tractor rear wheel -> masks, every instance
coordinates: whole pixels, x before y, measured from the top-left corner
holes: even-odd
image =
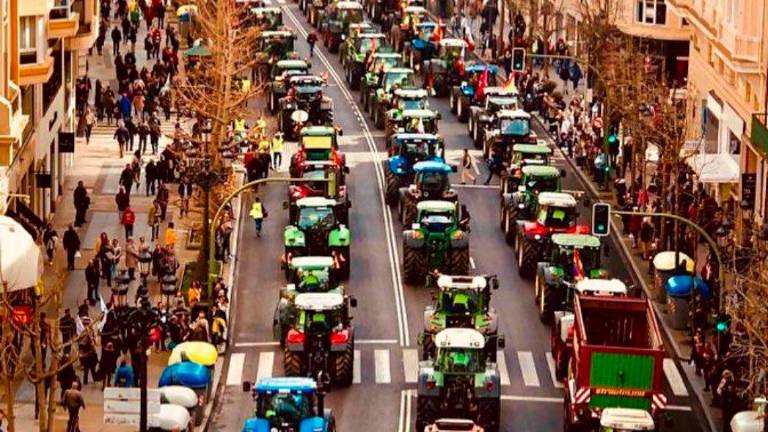
[[[540,321],[547,323],[551,321],[553,317],[554,308],[556,307],[557,293],[557,287],[547,283],[545,281],[541,281],[538,305]]]
[[[534,280],[534,303],[538,308],[539,302],[539,297],[542,290],[542,286],[544,283],[543,276],[539,273],[537,273]]]
[[[336,385],[343,386],[348,386],[352,384],[353,378],[354,347],[354,341],[350,340],[347,344],[347,347],[345,351],[334,355],[334,364],[335,368],[334,373],[334,380]]]
[[[439,418],[439,401],[435,398],[418,395],[417,398],[416,431],[422,431],[429,425]]]
[[[400,201],[400,214],[401,222],[404,226],[408,226],[414,222],[416,218],[416,204],[411,200],[405,197]]]
[[[383,116],[382,111],[377,105],[374,109],[374,126],[378,129],[383,129],[384,127],[384,120]]]
[[[500,200],[500,210],[499,214],[500,228],[505,235],[507,231],[506,228],[506,222],[507,210],[505,205],[504,200]]]
[[[456,102],[457,108],[457,115],[459,122],[463,122],[467,121],[468,115],[469,110],[463,97],[459,96]]]
[[[531,278],[534,273],[536,264],[539,257],[540,247],[538,244],[523,238],[519,238],[518,241],[522,243],[518,245],[518,271],[520,275],[525,278]]]
[[[448,249],[448,266],[447,270],[449,274],[460,275],[467,275],[469,272],[470,263],[469,262],[469,247],[458,249]]]
[[[422,360],[428,360],[434,357],[436,350],[436,348],[432,334],[424,333],[422,344]]]
[[[302,376],[303,374],[304,365],[302,363],[302,353],[290,351],[286,350],[284,357],[284,372],[286,376]]]
[[[505,238],[506,242],[512,246],[515,251],[519,246],[517,239],[517,220],[516,222],[517,211],[511,206],[506,209],[506,218],[504,222],[505,227],[504,228]]]
[[[426,268],[426,255],[423,249],[417,249],[409,247],[404,241],[403,248],[403,276],[406,282],[413,285],[417,285],[423,283],[427,269]]]
[[[397,203],[399,192],[400,182],[396,176],[394,176],[387,168],[386,173],[386,183],[385,200],[388,205],[394,205]]]
[[[456,112],[456,93],[452,90],[450,91],[449,98],[449,104],[450,112],[455,114]]]
[[[478,414],[477,423],[484,428],[484,432],[498,432],[500,425],[500,400],[497,398],[481,399],[478,402]]]

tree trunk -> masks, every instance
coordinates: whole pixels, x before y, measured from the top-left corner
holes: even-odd
[[[15,421],[14,402],[15,398],[14,385],[12,377],[8,377],[5,381],[6,387],[5,391],[6,393],[6,404],[5,413],[8,424],[8,432],[15,432]]]

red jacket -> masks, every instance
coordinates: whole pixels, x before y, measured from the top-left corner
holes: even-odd
[[[127,208],[124,212],[123,214],[122,221],[121,221],[123,225],[132,225],[135,223],[135,219],[136,217],[134,212],[131,208]]]

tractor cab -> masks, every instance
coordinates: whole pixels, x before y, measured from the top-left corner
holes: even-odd
[[[533,196],[537,195],[541,192],[556,192],[561,190],[561,184],[562,172],[555,167],[549,166],[526,165],[521,170],[522,175],[518,188],[518,192]]]
[[[349,307],[357,306],[354,297],[345,296],[339,293],[326,293],[302,293],[297,295],[295,299],[295,306],[297,310],[296,322],[286,336],[286,345],[290,348],[290,344],[300,344],[304,342],[305,335],[321,333],[341,333],[349,326],[352,318],[349,313]],[[344,342],[349,338],[347,333]]]
[[[243,382],[243,390],[247,392],[251,391],[256,403],[255,416],[246,420],[243,426],[243,432],[261,432],[267,430],[300,430],[299,425],[312,424],[324,430],[335,423],[335,419],[331,410],[324,409],[324,393],[319,391],[314,380],[309,378],[289,377],[272,377],[262,379],[254,385],[250,382]]]
[[[448,328],[437,334],[435,338],[435,343],[437,350],[436,362],[440,371],[447,375],[464,375],[472,373],[480,373],[484,371],[485,367],[485,357],[483,354],[485,346],[485,339],[483,335],[477,331],[472,329],[456,328]]]
[[[438,123],[441,117],[439,112],[426,109],[409,109],[401,111],[399,118],[390,120],[393,122],[392,133],[434,134],[438,134]]]
[[[271,30],[267,31],[261,32],[256,42],[255,50],[266,54],[267,58],[277,61],[287,58],[288,54],[289,53],[294,51],[294,41],[297,36],[288,30]]]
[[[388,95],[393,88],[416,88],[414,71],[409,68],[403,68],[399,67],[397,68],[391,68],[385,71],[379,78],[378,87],[380,90]]]
[[[531,129],[531,115],[522,110],[519,109],[515,110],[501,110],[496,112],[493,116],[493,120],[488,126],[489,130],[485,131],[485,139],[483,143],[483,152],[486,157],[490,155],[491,150],[502,152],[507,160],[512,146],[519,143],[524,143],[537,144],[536,136]]]
[[[370,54],[367,59],[368,64],[367,68],[368,72],[373,72],[377,78],[379,74],[393,68],[398,68],[402,66],[402,58],[399,53],[391,52],[384,52],[377,50],[377,52]],[[371,84],[378,84],[378,79]]]
[[[479,63],[473,63],[465,67],[465,74],[462,81],[459,86],[460,93],[465,97],[471,101],[472,105],[476,105],[480,103],[484,94],[484,89],[482,94],[478,92],[479,85],[482,77],[487,71],[487,81],[486,88],[497,86],[497,77],[499,70],[498,66]]]
[[[324,42],[331,52],[336,52],[348,33],[350,24],[363,23],[363,6],[359,2],[343,0],[333,3],[326,8],[324,19],[321,24],[321,30],[323,34]]]
[[[403,34],[401,40],[411,40],[413,37],[413,32],[419,24],[430,19],[428,11],[421,5],[408,5],[399,12],[401,20],[400,23],[400,29]]]
[[[324,94],[323,87],[327,85],[325,78],[314,75],[293,75],[288,80],[288,89],[286,95],[278,101],[279,110],[278,115],[278,124],[287,140],[294,140],[301,129],[306,125],[328,125],[333,123],[334,117],[334,107],[333,100]]]
[[[288,297],[293,298],[297,294],[315,292],[336,292],[343,293],[343,287],[340,285],[335,273],[336,270],[333,258],[328,256],[300,256],[293,259],[289,266],[289,270],[288,285],[281,290],[281,297]]]
[[[277,62],[272,68],[270,75],[273,81],[284,81],[287,75],[308,75],[311,64],[304,60],[298,59],[285,59]]]
[[[374,26],[367,22],[361,22],[357,23],[353,23],[349,24],[347,38],[350,39],[354,39],[359,37],[364,34],[370,33],[379,34]]]
[[[289,186],[289,200],[294,201],[307,197],[324,197],[336,200],[339,205],[340,210],[350,207],[349,197],[347,193],[347,187],[345,184],[345,175],[344,168],[332,161],[305,161],[298,169],[301,175],[302,180],[294,182]],[[338,215],[341,220],[345,221],[349,218],[347,212],[340,212]],[[295,211],[295,206],[290,206],[290,211]]]
[[[429,109],[428,93],[426,90],[419,88],[398,88],[393,91],[393,100],[392,104],[393,108],[398,111],[410,110]]]
[[[415,203],[425,200],[444,200],[453,202],[457,201],[458,197],[455,191],[451,187],[449,175],[457,170],[455,166],[451,166],[441,162],[433,161],[425,161],[414,164],[413,168],[415,175],[414,183],[404,189],[404,202],[402,199],[400,204],[408,208],[412,206],[406,203],[413,203],[413,211],[415,211]],[[408,216],[406,224],[411,222],[412,218]]]
[[[555,268],[560,277],[571,285],[585,278],[596,279],[601,279],[605,277],[605,270],[601,268],[600,240],[596,237],[586,234],[554,234],[551,239],[552,243],[550,266]]]
[[[541,165],[539,166],[549,165],[551,156],[553,152],[544,140],[538,140],[537,144],[516,144],[512,146],[509,156],[506,160],[508,160],[509,170],[514,172],[518,179],[522,173],[520,169],[527,165]]]
[[[438,52],[437,54],[440,59],[448,61],[452,60],[461,59],[465,57],[467,47],[467,43],[463,39],[453,38],[442,38],[438,45]]]
[[[278,30],[283,24],[282,10],[278,7],[258,7],[250,9],[251,16],[255,25],[261,27],[265,30]]]
[[[542,236],[548,236],[553,233],[578,233],[589,234],[589,227],[582,225],[578,225],[578,213],[576,200],[571,194],[559,192],[543,192],[538,195],[536,214],[532,221],[523,222],[523,228],[526,232],[530,231],[534,231]]]
[[[422,161],[433,160],[440,162],[444,162],[443,156],[444,152],[444,144],[441,138],[433,134],[400,133],[393,136],[390,142],[389,149],[390,156],[388,165],[392,168],[394,174],[404,174],[406,170],[410,170],[415,164]]]
[[[299,148],[291,157],[290,169],[289,170],[292,177],[297,178],[302,176],[302,166],[307,162],[330,161],[341,167],[341,174],[348,174],[348,168],[346,167],[344,155],[338,151],[338,137],[341,133],[340,129],[330,126],[306,126],[300,131],[299,142]]]

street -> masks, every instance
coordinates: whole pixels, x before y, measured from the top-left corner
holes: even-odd
[[[348,293],[357,297],[358,307],[353,310],[356,339],[353,386],[330,391],[325,404],[335,411],[339,430],[413,431],[419,354],[416,338],[423,327],[423,308],[431,302],[430,292],[423,287],[405,284],[401,275],[401,227],[394,210],[384,204],[382,162],[385,158],[383,133],[375,129],[360,107],[358,93],[350,90],[342,77],[339,60],[318,43],[312,63],[312,74],[329,73],[327,93],[334,101],[335,121],[344,131],[340,144],[351,170],[348,183],[352,204],[349,224],[352,233],[351,276],[345,284]],[[498,358],[502,387],[502,431],[553,431],[562,429],[563,386],[554,379],[554,362],[550,353],[549,327],[541,323],[533,305],[533,285],[518,275],[512,248],[505,243],[498,226],[498,187],[481,185],[488,173],[479,150],[474,150],[465,125],[449,112],[448,98],[430,98],[431,107],[441,112],[440,133],[445,140],[448,163],[459,164],[462,149],[470,148],[478,171],[477,185],[460,186],[458,173],[451,176],[460,200],[471,211],[471,274],[497,274],[502,285],[490,301],[500,316],[499,333],[506,337],[506,347]],[[242,392],[241,381],[282,375],[282,353],[272,334],[272,318],[280,287],[286,283],[278,261],[283,250],[281,238],[289,215],[281,207],[287,197],[285,185],[272,185],[262,189],[261,199],[269,213],[260,238],[256,237],[251,221],[242,217],[237,260],[229,351],[223,378],[225,383],[210,429],[216,431],[238,431],[255,408],[250,393]],[[670,359],[664,368],[669,422],[659,430],[703,431],[696,399],[688,396],[688,385],[676,364]],[[283,0],[272,1],[282,8],[285,24],[297,34],[296,49],[302,57],[308,57],[307,32],[313,30],[295,3]],[[630,277],[615,244],[603,261],[613,277],[626,280]],[[569,165],[556,153],[554,165],[566,169],[563,190],[584,190]],[[580,216],[588,225],[590,211],[580,203]],[[272,175],[287,175],[287,161],[282,172]],[[537,134],[544,138],[546,132],[538,127]],[[250,196],[243,205],[250,205]]]

